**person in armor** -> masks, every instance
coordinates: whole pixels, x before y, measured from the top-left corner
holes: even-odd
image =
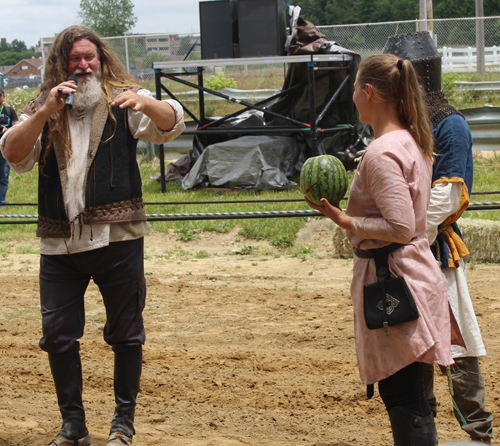
[[[478,358],[487,354],[485,349],[467,285],[464,258],[469,253],[457,224],[457,220],[468,206],[473,184],[472,136],[464,116],[447,101],[441,88],[441,59],[429,31],[389,36],[383,52],[411,60],[426,91],[426,103],[435,144],[434,150],[436,154],[433,170],[431,195],[427,218],[427,235],[433,252],[447,281],[447,294],[451,310],[452,322],[459,332],[460,345],[451,345],[452,356],[455,362],[450,369],[453,388],[454,413],[462,428],[475,441],[491,443],[493,432],[492,414],[485,406],[485,387]],[[433,390],[434,366],[425,364],[423,369],[427,397],[435,416],[437,403]],[[446,368],[440,368],[445,375]]]
[[[1,140],[2,152],[13,169],[19,173],[30,171],[38,162],[39,175],[37,236],[41,237],[39,282],[42,319],[42,336],[39,346],[47,352],[63,426],[49,446],[90,446],[91,442],[86,424],[82,395],[82,365],[79,352],[85,324],[84,295],[91,278],[99,288],[106,310],[106,321],[103,331],[104,339],[112,348],[114,355],[114,392],[116,405],[106,446],[130,446],[135,432],[134,417],[142,367],[142,347],[145,341],[143,314],[146,298],[146,286],[144,272],[144,236],[148,229],[142,196],[142,187],[136,149],[139,137],[157,144],[167,143],[184,130],[183,112],[179,103],[172,100],[158,101],[131,76],[102,38],[85,26],[72,26],[57,34],[46,63],[43,83],[39,95],[23,109],[19,123],[7,131]]]

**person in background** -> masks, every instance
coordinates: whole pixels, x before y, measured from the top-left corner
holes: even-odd
[[[180,134],[185,129],[181,105],[173,100],[157,101],[130,76],[103,39],[85,26],[71,26],[57,35],[47,60],[43,84],[39,95],[24,108],[19,123],[7,132],[1,141],[1,150],[13,169],[20,173],[28,171],[38,162],[39,173],[38,202],[39,218],[36,236],[41,237],[40,290],[43,335],[39,346],[47,352],[62,419],[62,428],[49,446],[89,446],[91,442],[86,424],[82,395],[82,366],[79,352],[85,324],[84,295],[91,278],[99,287],[106,310],[106,321],[103,332],[105,341],[111,346],[114,353],[114,392],[116,405],[106,446],[131,445],[134,432],[134,417],[142,367],[142,347],[146,339],[142,313],[147,299],[144,271],[144,236],[148,228],[142,195],[142,187],[136,152],[138,137],[162,145]],[[64,105],[73,102],[69,111]]]
[[[485,349],[469,292],[466,278],[464,257],[469,253],[456,222],[469,205],[469,198],[473,183],[472,135],[464,116],[445,99],[441,86],[441,57],[428,31],[416,33],[390,36],[383,52],[410,59],[426,92],[426,104],[435,144],[434,150],[436,154],[433,171],[431,195],[427,218],[427,235],[436,259],[440,262],[442,272],[446,278],[448,300],[463,341],[463,345],[451,345],[451,351],[455,364],[450,368],[453,391],[454,413],[462,428],[477,442],[491,443],[493,432],[493,413],[485,407],[485,387],[478,358],[487,354]],[[433,391],[434,369],[433,365],[425,365],[424,376],[427,396],[433,413],[437,414],[437,401]],[[442,373],[447,374],[446,369],[442,368]]]
[[[449,349],[451,333],[445,280],[431,252],[426,234],[426,216],[430,193],[432,173],[433,146],[421,89],[412,62],[390,55],[373,55],[362,60],[355,82],[353,99],[362,122],[370,124],[375,138],[367,148],[359,164],[351,187],[346,211],[341,210],[338,205],[322,199],[323,207],[308,203],[346,230],[348,239],[354,248],[353,279],[351,286],[351,298],[353,303],[356,349],[361,380],[368,385],[378,382],[379,392],[388,413],[396,446],[434,446],[438,444],[437,433],[431,409],[425,395],[423,383],[423,365],[437,363],[446,367],[453,363]],[[386,332],[384,328],[369,330],[365,321],[363,303],[363,286],[378,281],[372,250],[382,248],[388,255],[388,264],[391,275],[404,278],[414,298],[419,314],[418,319],[391,326]]]
[[[15,110],[8,106],[4,105],[5,99],[4,89],[0,88],[0,140],[7,130],[9,128],[18,123],[18,118]],[[8,163],[0,152],[0,207],[3,207],[6,203],[6,196],[9,184],[10,167]]]

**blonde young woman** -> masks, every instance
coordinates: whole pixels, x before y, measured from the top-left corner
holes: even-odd
[[[433,150],[432,140],[418,79],[411,62],[387,54],[371,56],[363,60],[358,70],[353,98],[362,122],[370,124],[374,133],[374,140],[368,147],[358,167],[351,189],[346,212],[323,198],[323,206],[309,205],[321,212],[347,231],[347,235],[355,250],[351,291],[353,305],[358,365],[362,381],[367,384],[378,383],[379,392],[388,412],[396,446],[437,446],[437,434],[432,414],[424,392],[422,373],[422,363],[436,363],[447,367],[453,363],[450,353],[450,323],[445,280],[431,252],[426,234],[426,214],[429,201],[432,174]],[[419,313],[419,319],[389,327],[388,337],[383,329],[368,330],[366,326],[363,309],[363,286],[377,281],[374,258],[370,258],[370,250],[387,246],[393,243],[405,245],[389,253],[388,260],[391,276],[404,277],[415,300]]]

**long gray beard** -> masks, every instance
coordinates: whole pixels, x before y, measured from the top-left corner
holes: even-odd
[[[73,106],[76,111],[80,113],[88,111],[94,108],[95,106],[103,96],[103,91],[101,87],[100,81],[94,74],[88,82],[78,87],[77,92],[74,98]]]

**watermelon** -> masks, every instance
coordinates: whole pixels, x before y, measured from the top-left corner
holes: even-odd
[[[337,157],[330,155],[321,155],[314,157],[308,158],[301,169],[299,186],[302,193],[312,202],[318,205],[322,206],[320,199],[325,198],[332,204],[338,203],[345,195],[347,191],[348,185],[347,173],[341,161]]]

